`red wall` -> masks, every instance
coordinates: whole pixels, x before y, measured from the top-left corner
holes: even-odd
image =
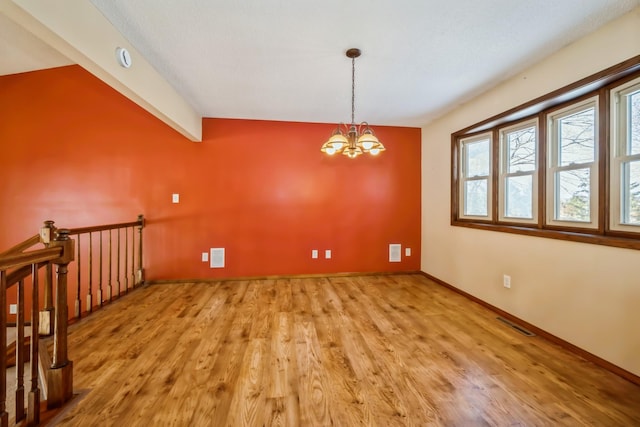
[[[420,129],[373,126],[388,150],[378,157],[362,157],[354,160],[323,155],[319,150],[335,125],[323,124],[217,119],[204,119],[202,143],[192,143],[76,65],[48,70],[0,77],[0,220],[3,225],[0,235],[0,251],[36,233],[43,220],[53,218],[58,226],[73,227],[134,220],[140,212],[148,219],[144,237],[147,280],[305,274],[310,273],[405,271],[420,270]],[[210,269],[200,256],[211,247],[226,247],[226,269]],[[399,263],[388,263],[388,243],[399,243],[412,249],[412,255]],[[320,249],[321,259],[311,260],[311,249]],[[171,193],[180,193],[180,204],[171,204]],[[333,259],[323,260],[324,249],[332,249]]]

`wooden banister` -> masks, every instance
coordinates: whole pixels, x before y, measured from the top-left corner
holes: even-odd
[[[47,248],[35,250],[18,254],[11,254],[0,257],[0,270],[7,270],[13,268],[17,268],[54,260],[62,255],[62,251],[60,247],[50,247],[52,248]]]
[[[39,243],[40,241],[40,235],[37,234],[1,253],[0,254],[0,258],[11,254],[20,253],[29,248]]]
[[[95,232],[112,230],[122,228],[126,228],[138,226],[143,225],[144,221],[140,215],[137,220],[130,222],[109,224],[105,225],[90,226],[88,227],[73,228],[69,229],[69,235],[73,235],[90,233]]]

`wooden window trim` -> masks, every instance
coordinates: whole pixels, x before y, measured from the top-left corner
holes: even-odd
[[[640,55],[632,58],[523,104],[451,134],[451,225],[484,230],[541,237],[631,249],[640,250],[640,234],[610,229],[610,194],[610,110],[609,106],[610,88],[640,76]],[[560,106],[575,102],[590,96],[598,96],[599,122],[598,163],[597,168],[599,176],[597,187],[598,195],[598,228],[562,227],[546,223],[547,196],[546,189],[548,142],[539,143],[538,200],[538,224],[530,224],[499,221],[498,201],[499,181],[499,150],[495,142],[492,146],[492,219],[484,220],[461,218],[459,202],[460,183],[458,166],[460,161],[459,140],[483,133],[492,131],[494,142],[499,136],[499,129],[521,121],[538,117],[539,135],[547,135],[546,115]]]

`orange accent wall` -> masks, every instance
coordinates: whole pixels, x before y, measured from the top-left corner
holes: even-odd
[[[0,207],[0,251],[36,233],[43,220],[54,219],[57,225],[74,227],[133,220],[142,212],[148,220],[144,233],[144,260],[148,280],[351,272],[419,271],[420,261],[421,130],[417,128],[373,126],[388,150],[378,157],[362,157],[354,160],[324,155],[318,150],[335,126],[327,124],[221,119],[204,119],[202,143],[192,143],[78,66],[72,66],[0,77]],[[213,247],[226,247],[226,268],[212,270],[200,255]],[[388,244],[399,243],[403,246],[402,263],[388,263]],[[180,193],[180,204],[172,204],[171,193]],[[319,249],[320,259],[311,259],[311,249]],[[332,250],[332,259],[324,259],[324,250]],[[411,247],[411,257],[404,257],[404,247]]]

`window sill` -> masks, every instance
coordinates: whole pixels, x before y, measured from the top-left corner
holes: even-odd
[[[474,222],[462,220],[452,220],[450,225],[490,231],[494,231],[531,236],[584,243],[601,245],[627,249],[640,250],[640,235],[637,238],[614,235],[615,232],[610,232],[606,234],[599,234],[584,232],[563,231],[523,226],[518,226],[499,224]]]

